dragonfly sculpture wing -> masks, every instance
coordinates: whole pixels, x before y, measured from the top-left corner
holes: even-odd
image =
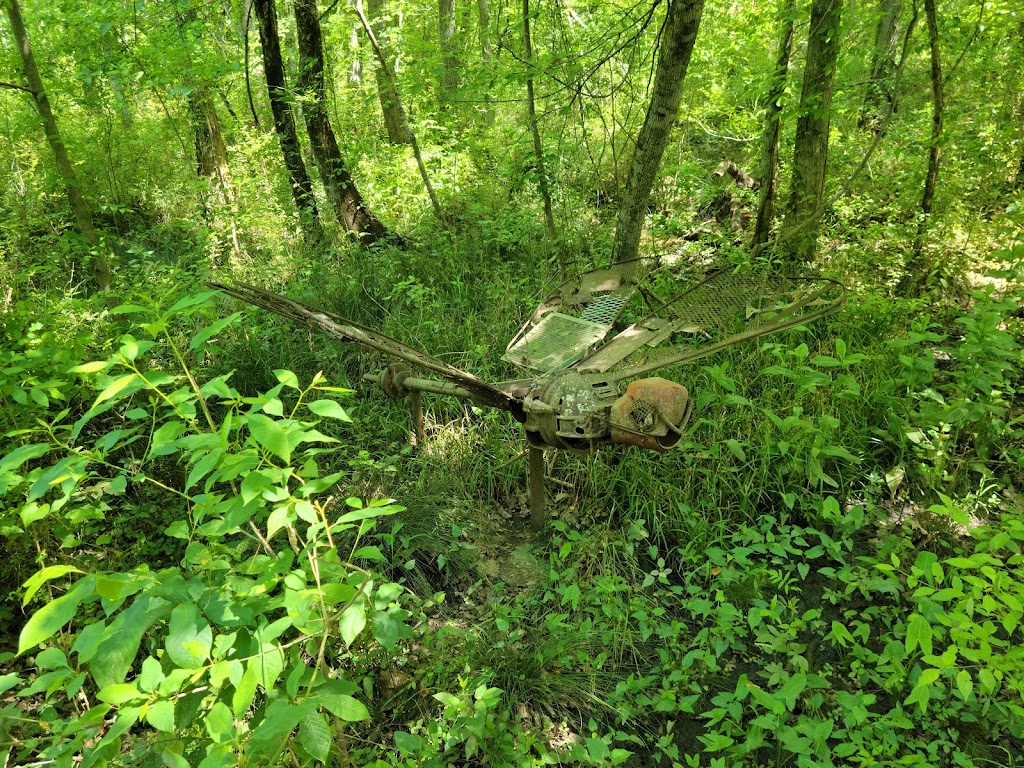
[[[581,274],[561,284],[555,292],[544,299],[507,347],[505,358],[515,366],[534,375],[542,376],[571,367],[582,359],[608,336],[614,323],[637,292],[638,285],[658,260],[651,258],[643,258]]]
[[[591,354],[572,364],[572,368],[582,374],[605,374],[609,383],[651,373],[664,367],[692,362],[730,346],[774,332],[806,323],[836,311],[846,299],[846,289],[841,283],[822,277],[788,277],[760,271],[740,272],[721,270],[679,294],[665,299],[658,295],[658,286],[640,283],[637,287],[647,301],[650,311]]]
[[[483,405],[515,412],[519,409],[519,399],[475,376],[370,328],[365,327],[334,314],[313,308],[289,298],[243,283],[229,285],[209,283],[213,287],[229,295],[335,337],[385,354],[436,374],[470,393],[473,400]]]

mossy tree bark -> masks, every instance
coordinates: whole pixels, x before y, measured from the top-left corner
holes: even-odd
[[[112,279],[110,263],[100,237],[93,224],[92,213],[79,184],[38,69],[23,18],[18,0],[3,0],[3,6],[10,24],[13,38],[19,54],[27,86],[24,90],[31,94],[48,143],[54,155],[56,165],[79,232],[90,248],[90,267],[93,278],[100,290],[105,292],[110,290]]]
[[[441,206],[439,200],[431,182],[418,142],[409,122],[407,114],[398,95],[397,85],[394,74],[395,70],[377,39],[369,20],[362,6],[362,0],[355,0],[353,8],[369,41],[380,66],[380,70],[389,81],[394,90],[396,100],[395,105],[406,129],[423,183],[426,190],[436,217],[443,227],[448,227],[450,223]]]
[[[683,84],[701,21],[704,0],[668,0],[668,7],[661,33],[661,40],[651,98],[643,125],[637,139],[629,176],[618,212],[611,257],[612,263],[626,262],[636,258],[651,191],[670,133],[678,114]]]
[[[196,159],[196,170],[199,178],[208,181],[211,189],[230,212],[230,235],[233,256],[237,259],[242,255],[237,228],[238,196],[233,183],[220,120],[210,87],[200,87],[190,93],[188,98],[189,112],[194,134]],[[207,206],[204,200],[204,213]]]
[[[453,98],[460,85],[460,74],[461,64],[456,45],[457,20],[455,4],[455,0],[438,0],[439,39],[442,58],[442,69],[439,83],[438,100],[439,107],[443,110],[450,108],[453,102]]]
[[[302,96],[302,112],[313,152],[326,192],[339,223],[349,232],[359,237],[361,242],[367,245],[386,237],[389,231],[366,206],[343,159],[325,107],[326,101],[322,34],[316,0],[295,0],[294,5],[300,61],[297,86]]]
[[[803,83],[801,94],[794,149],[792,193],[785,223],[788,254],[796,262],[810,262],[815,255],[824,198],[831,111],[835,72],[839,49],[840,26],[843,0],[813,0]]]
[[[760,188],[758,209],[752,244],[757,249],[766,243],[774,220],[779,182],[779,145],[782,123],[782,108],[792,51],[796,10],[796,0],[788,0],[780,13],[781,27],[774,70],[768,93],[760,168]]]
[[[859,126],[878,133],[886,112],[895,109],[896,99],[893,80],[897,64],[896,58],[900,24],[903,6],[902,0],[878,0],[878,21],[872,57],[871,70],[864,101],[859,118]]]
[[[539,127],[535,101],[535,94],[533,72],[533,56],[530,23],[530,0],[522,0],[524,58],[527,68],[526,86],[527,90],[527,114],[533,145],[538,184],[542,199],[546,225],[553,245],[556,249],[560,274],[565,278],[567,268],[565,261],[564,252],[554,217],[553,208]]]
[[[378,91],[378,97],[381,105],[383,118],[389,142],[393,144],[411,144],[410,135],[403,120],[399,104],[399,98],[393,77],[389,78],[382,70],[382,65],[378,61],[375,69]],[[385,0],[367,0],[368,17],[378,41],[388,61],[393,61],[387,45],[388,19]]]
[[[291,103],[287,94],[284,68],[279,41],[276,10],[274,0],[253,0],[253,9],[256,14],[259,28],[266,83],[277,135],[281,149],[285,166],[288,172],[294,201],[300,216],[300,222],[307,240],[318,243],[324,238],[311,182],[303,160]]]
[[[944,81],[942,71],[936,4],[935,0],[925,0],[924,4],[929,40],[933,114],[929,145],[928,163],[921,203],[921,212],[915,237],[912,255],[901,287],[906,294],[917,294],[923,289],[928,265],[924,261],[924,239],[932,209],[939,176],[941,157],[940,147],[943,133],[944,105]]]

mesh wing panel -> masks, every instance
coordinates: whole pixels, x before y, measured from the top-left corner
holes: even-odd
[[[681,294],[615,337],[593,355],[577,365],[579,372],[610,372],[614,381],[650,372],[665,366],[689,362],[737,343],[819,318],[836,310],[845,299],[845,289],[839,283],[823,278],[794,278],[758,272],[739,274],[721,270]]]

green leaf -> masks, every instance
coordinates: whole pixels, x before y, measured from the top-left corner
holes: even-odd
[[[234,322],[242,315],[239,311],[229,316],[221,319],[202,329],[194,336],[189,345],[189,349],[194,350],[200,347],[209,339],[222,331],[225,327]]]
[[[134,664],[143,636],[156,622],[161,621],[167,616],[170,603],[162,598],[144,592],[134,600],[131,606],[124,610],[105,628],[91,661],[89,669],[98,687],[123,682]]]
[[[285,369],[275,369],[274,373],[278,381],[284,385],[294,389],[300,389],[298,378],[292,371]]]
[[[213,640],[212,630],[194,603],[180,603],[172,612],[165,645],[166,653],[175,664],[182,668],[193,669],[200,667],[209,659]]]
[[[726,444],[729,450],[735,457],[741,461],[746,461],[746,456],[742,447],[738,441],[734,439],[727,439]]]
[[[970,673],[966,670],[961,670],[956,677],[956,685],[961,697],[965,700],[967,700],[973,692],[973,681]]]
[[[168,700],[159,700],[150,705],[145,718],[150,725],[159,731],[170,733],[174,733],[174,705],[172,701]]]
[[[46,604],[31,617],[22,629],[19,638],[19,655],[30,649],[34,648],[47,640],[74,617],[80,604],[87,598],[94,596],[95,580],[93,576],[85,576],[76,582],[66,594]]]
[[[22,601],[23,608],[29,603],[36,593],[45,582],[60,577],[69,573],[83,573],[82,571],[72,566],[64,565],[57,565],[53,566],[47,566],[28,579],[23,585],[26,591]]]
[[[236,731],[232,713],[224,703],[217,701],[210,709],[205,718],[206,730],[215,743],[223,743],[233,739]]]
[[[113,705],[120,705],[132,700],[143,696],[134,684],[118,683],[103,687],[96,693],[96,698],[102,702]]]
[[[350,647],[366,625],[366,606],[364,601],[360,598],[348,607],[339,619],[339,631],[346,644]]]
[[[401,623],[397,621],[387,613],[382,611],[377,611],[372,614],[371,630],[374,637],[381,645],[390,650],[394,650],[397,642],[401,635]]]
[[[111,361],[95,361],[91,362],[85,363],[69,368],[65,373],[76,373],[91,374],[104,370],[112,364]]]
[[[0,460],[0,474],[13,471],[20,468],[26,462],[41,457],[49,453],[51,449],[48,444],[39,443],[21,446],[10,452]]]
[[[314,711],[302,720],[299,731],[299,741],[303,748],[316,760],[326,764],[330,755],[331,743],[331,733],[328,725],[322,715]]]
[[[331,418],[346,422],[351,422],[352,420],[341,406],[336,401],[325,399],[308,402],[307,407],[314,413],[325,418]]]
[[[257,680],[265,690],[271,690],[282,671],[284,667],[284,655],[279,646],[273,643],[266,642],[261,645],[260,654],[249,663],[256,668]]]
[[[314,698],[317,703],[325,708],[338,718],[351,722],[367,720],[371,717],[366,706],[350,695],[318,691]]]
[[[244,718],[254,698],[258,683],[258,670],[254,660],[248,663],[246,670],[236,687],[232,697],[232,709],[235,717],[240,720]]]
[[[399,751],[407,755],[413,755],[421,749],[422,741],[420,737],[403,731],[398,731],[394,733],[394,740]]]
[[[260,445],[286,462],[290,461],[291,449],[286,429],[278,422],[266,416],[257,413],[248,415],[247,423],[251,436]]]
[[[932,643],[933,633],[932,628],[928,621],[919,614],[915,613],[910,616],[908,621],[905,644],[907,653],[911,653],[916,647],[920,647],[924,655],[932,655]]]
[[[130,385],[136,378],[136,374],[134,373],[122,376],[115,380],[106,387],[96,399],[94,406],[99,404],[114,397]]]
[[[178,300],[168,311],[168,314],[172,314],[178,311],[203,303],[220,292],[215,290],[191,295],[187,295]]]
[[[18,685],[22,680],[16,673],[8,673],[0,676],[0,694],[2,694]]]
[[[793,711],[795,707],[797,699],[807,686],[807,676],[802,673],[798,673],[790,678],[779,691],[779,695],[785,703],[788,710]]]

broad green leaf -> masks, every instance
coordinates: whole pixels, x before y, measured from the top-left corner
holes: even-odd
[[[104,370],[111,365],[111,361],[95,361],[91,362],[85,363],[70,368],[65,372],[69,373],[75,373],[92,374]]]
[[[299,741],[303,748],[316,760],[326,764],[330,755],[331,745],[331,734],[329,726],[321,714],[313,711],[302,720],[299,731]]]
[[[245,672],[236,687],[232,697],[232,709],[235,717],[240,720],[244,718],[254,698],[258,683],[258,670],[254,661],[250,661],[247,665]]]
[[[51,448],[48,444],[38,443],[18,447],[0,459],[0,474],[13,471],[18,469],[26,462],[43,456],[50,452]]]
[[[94,596],[95,580],[93,576],[85,576],[76,582],[66,594],[46,604],[34,614],[23,627],[19,637],[18,655],[30,649],[34,648],[47,640],[74,617],[81,602],[90,597]]]
[[[102,687],[96,694],[96,698],[105,703],[113,705],[120,705],[132,700],[143,696],[134,684],[118,683]]]
[[[120,612],[104,631],[92,658],[89,669],[98,686],[102,686],[124,682],[136,659],[143,636],[155,623],[164,619],[168,614],[170,603],[162,598],[144,592],[137,597],[129,607]]]
[[[133,373],[119,377],[109,384],[100,394],[95,401],[94,406],[99,404],[116,396],[136,380],[137,374]]]
[[[339,619],[339,631],[346,644],[350,647],[366,625],[366,606],[364,601],[360,598],[348,607]]]
[[[16,673],[8,673],[0,676],[0,694],[2,694],[18,685],[22,680]]]
[[[332,693],[318,690],[314,697],[315,701],[340,719],[351,722],[366,720],[370,719],[370,714],[366,706],[350,695],[346,694]]]
[[[232,713],[224,703],[218,701],[211,708],[207,714],[205,720],[206,730],[215,743],[221,743],[229,741],[234,738],[236,730]]]
[[[300,389],[298,378],[292,371],[285,369],[275,369],[274,373],[278,381],[284,385],[294,389]]]
[[[394,733],[395,743],[399,751],[407,755],[413,755],[422,747],[422,741],[420,737],[403,731],[398,731]]]
[[[309,714],[315,710],[315,705],[310,700],[306,700],[296,706],[283,699],[277,699],[266,708],[263,719],[258,726],[254,729],[250,738],[254,741],[268,741],[290,731]]]
[[[970,673],[966,670],[960,670],[956,677],[956,682],[957,688],[961,696],[965,700],[967,700],[973,692],[973,681]]]
[[[331,418],[346,422],[351,422],[351,419],[342,407],[336,401],[325,399],[308,402],[307,407],[314,413],[325,418]]]
[[[242,315],[239,311],[229,316],[221,319],[202,329],[194,336],[189,345],[190,350],[194,350],[200,347],[209,339],[222,331],[225,327],[234,322]]]
[[[807,686],[807,677],[802,672],[794,675],[787,681],[779,691],[779,695],[785,703],[788,710],[793,711],[795,707],[797,699]]]
[[[195,605],[189,602],[180,604],[172,610],[165,645],[166,653],[175,664],[182,668],[193,669],[200,667],[210,658],[213,637],[212,630]]]
[[[72,455],[62,459],[42,473],[33,484],[26,499],[27,502],[36,501],[46,494],[52,487],[60,485],[68,479],[80,479],[87,464],[87,459],[77,455]]]
[[[735,457],[741,461],[746,462],[746,455],[740,443],[734,439],[727,439],[725,442],[730,452]]]
[[[150,705],[145,717],[148,723],[159,731],[170,733],[174,733],[174,705],[172,701],[168,700],[159,700]]]
[[[219,293],[219,291],[213,290],[185,296],[180,299],[168,310],[168,314],[172,314],[182,310],[202,303]]]
[[[256,413],[248,415],[247,424],[252,438],[260,445],[286,462],[290,461],[291,453],[291,448],[286,430],[279,422],[261,414]]]
[[[382,646],[390,650],[394,650],[397,642],[401,635],[401,624],[386,612],[382,611],[377,611],[372,614],[371,630],[374,637]]]
[[[932,643],[933,633],[932,628],[928,621],[919,614],[915,613],[910,616],[908,621],[905,644],[907,653],[911,653],[916,647],[920,647],[924,655],[932,655]]]
[[[377,508],[367,507],[369,508],[356,509],[343,515],[337,520],[337,524],[343,524],[394,514],[400,509],[396,507],[381,507]]]
[[[284,667],[284,654],[278,645],[271,643],[262,643],[260,654],[248,663],[256,669],[257,680],[267,692],[273,688]]]
[[[26,591],[22,601],[23,608],[29,603],[36,593],[46,581],[61,577],[69,573],[83,573],[82,571],[72,566],[66,565],[56,565],[54,566],[48,566],[36,573],[26,581],[23,585]]]

